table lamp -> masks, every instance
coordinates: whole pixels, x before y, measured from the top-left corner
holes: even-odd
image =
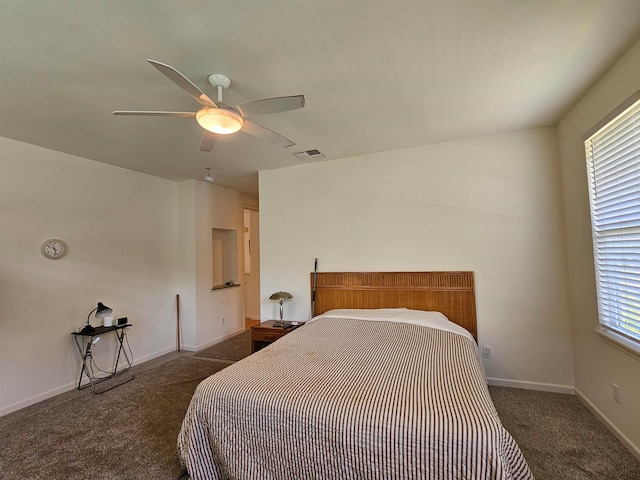
[[[91,314],[95,312],[95,318],[102,318],[111,314],[114,311],[99,301],[96,308],[95,308],[88,314],[85,326],[80,333],[87,333],[92,332],[96,329],[90,325],[90,318]]]
[[[278,300],[280,305],[280,320],[275,322],[274,326],[284,326],[285,324],[283,320],[283,305],[284,301],[293,298],[292,294],[283,291],[279,291],[271,295],[270,298],[272,300]]]

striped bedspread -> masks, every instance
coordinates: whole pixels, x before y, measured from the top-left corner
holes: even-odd
[[[193,479],[533,479],[532,475],[516,443],[502,425],[490,397],[476,354],[476,344],[471,340],[455,333],[418,325],[344,318],[321,318],[297,329],[260,351],[204,380],[198,387],[186,414],[178,440],[178,452],[183,465]]]

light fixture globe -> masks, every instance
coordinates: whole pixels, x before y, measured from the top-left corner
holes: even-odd
[[[196,120],[203,128],[211,132],[219,134],[231,134],[236,132],[242,128],[243,124],[243,118],[235,112],[221,108],[209,107],[205,107],[196,112]]]

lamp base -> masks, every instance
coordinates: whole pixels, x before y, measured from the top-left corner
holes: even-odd
[[[290,322],[285,321],[281,320],[276,320],[273,325],[274,327],[287,329],[293,327],[293,324]]]
[[[80,333],[84,334],[89,333],[91,333],[95,331],[95,327],[94,327],[90,325],[86,325],[85,328],[84,326],[80,332]]]

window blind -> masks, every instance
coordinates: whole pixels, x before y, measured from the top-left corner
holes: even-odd
[[[600,325],[640,342],[640,99],[634,103],[588,138],[585,142],[588,175],[599,315]]]

